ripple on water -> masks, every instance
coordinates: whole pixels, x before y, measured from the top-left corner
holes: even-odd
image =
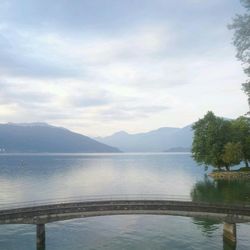
[[[153,155],[131,155],[122,154],[118,155],[95,155],[45,156],[24,155],[14,156],[0,156],[0,205],[9,202],[38,200],[87,195],[104,194],[126,194],[145,193],[169,195],[189,195],[196,184],[202,182],[196,188],[196,194],[207,194],[211,187],[210,183],[204,182],[204,170],[196,165],[189,155],[173,155],[169,154]],[[79,219],[54,223],[46,225],[47,239],[46,237],[47,246],[46,250],[97,250],[101,249],[114,250],[118,249],[131,250],[175,250],[180,249],[191,250],[223,250],[222,235],[222,224],[199,221],[191,218],[164,216],[136,215],[127,215],[125,216],[113,216]],[[0,250],[33,250],[35,245],[35,226],[29,225],[0,225]],[[250,224],[243,224],[238,226],[238,243],[237,250],[248,250],[250,243]],[[237,189],[232,188],[236,198],[242,186],[238,184]],[[216,191],[216,187],[212,185],[212,199]],[[25,163],[20,168],[20,161]]]

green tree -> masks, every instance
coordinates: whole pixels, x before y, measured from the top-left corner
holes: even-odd
[[[232,121],[233,141],[236,143],[240,143],[242,148],[242,159],[247,167],[249,167],[250,155],[250,119],[242,116],[236,119],[237,120]]]
[[[239,163],[241,162],[243,157],[243,152],[242,154],[243,149],[241,143],[239,142],[236,143],[230,142],[224,146],[224,151],[222,155],[222,160],[227,164],[226,167],[228,171],[230,166],[241,164]]]
[[[196,163],[207,165],[205,166],[211,165],[220,169],[225,166],[228,169],[229,164],[223,160],[224,148],[227,143],[231,141],[231,122],[219,117],[217,117],[210,111],[203,118],[199,120],[193,125],[194,135],[192,146],[192,157],[198,162]]]
[[[248,75],[246,76],[250,77],[250,0],[241,0],[242,5],[245,7],[246,11],[247,12],[243,15],[236,15],[231,25],[229,25],[229,28],[234,30],[233,44],[234,44],[237,50],[237,52],[236,56],[243,64],[244,72]],[[250,81],[249,79],[244,83],[242,84],[244,92],[248,95],[248,99],[249,109],[250,107]],[[248,114],[250,113],[249,111]]]

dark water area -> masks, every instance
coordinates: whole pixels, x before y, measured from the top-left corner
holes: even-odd
[[[214,181],[206,176],[210,169],[206,173],[203,167],[197,165],[188,154],[100,154],[36,155],[0,155],[0,207],[13,203],[63,199],[80,196],[95,195],[153,194],[185,197],[197,201],[238,203],[250,201],[250,182],[246,180],[230,182],[226,181]],[[231,250],[236,248],[223,244],[222,238],[223,226],[220,222],[215,221],[173,216],[131,215],[120,215],[69,220],[53,223],[46,225],[46,245],[48,250],[91,249],[157,249],[161,250],[166,249],[226,249]],[[35,225],[0,225],[0,249],[7,250],[30,250],[35,249]],[[237,250],[245,250],[250,249],[250,223],[237,224]]]

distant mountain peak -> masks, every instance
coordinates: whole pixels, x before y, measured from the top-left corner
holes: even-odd
[[[146,133],[158,132],[162,132],[169,131],[179,130],[181,128],[175,127],[160,127],[160,128],[153,130],[152,130]]]
[[[101,142],[110,145],[114,147],[117,147],[123,151],[128,152],[160,152],[164,151],[169,148],[175,148],[179,147],[186,148],[190,148],[192,143],[193,132],[191,129],[191,124],[183,128],[171,127],[163,127],[147,132],[143,132],[134,134],[130,134],[124,131],[120,131],[109,136],[105,137],[101,137],[95,138]]]
[[[117,136],[128,135],[130,134],[125,131],[119,131],[115,133],[111,136]]]

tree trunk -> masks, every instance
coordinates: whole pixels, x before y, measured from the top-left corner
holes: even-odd
[[[230,171],[230,169],[228,165],[225,166],[227,171]]]

